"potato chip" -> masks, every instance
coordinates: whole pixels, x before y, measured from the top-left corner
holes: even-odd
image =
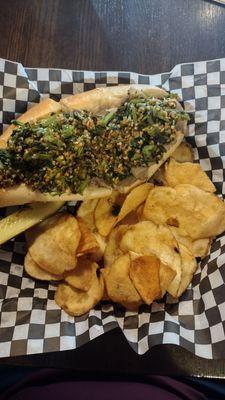
[[[96,206],[98,202],[98,199],[93,199],[91,200],[84,200],[81,204],[77,212],[77,217],[81,219],[92,232],[96,230],[94,217],[94,213]]]
[[[128,194],[134,187],[138,186],[143,183],[144,183],[145,180],[140,180],[138,179],[133,176],[129,176],[121,181],[119,185],[117,185],[117,189],[120,193],[124,194]]]
[[[145,183],[132,189],[127,195],[118,193],[117,191],[113,191],[112,195],[108,198],[100,199],[95,209],[95,223],[99,233],[103,236],[108,236],[111,231],[115,225],[127,217],[128,223],[132,223],[137,222],[137,217],[135,212],[136,208],[146,200],[149,190],[154,186],[149,183]]]
[[[94,261],[100,261],[102,258],[104,254],[106,246],[106,242],[105,238],[100,235],[99,233],[95,232],[94,235],[96,240],[98,244],[98,250],[96,252],[92,253],[89,254],[89,258]]]
[[[192,243],[192,247],[191,252],[189,248],[189,250],[195,257],[199,257],[202,259],[206,257],[209,253],[210,247],[212,242],[212,238],[206,238],[204,239],[198,239],[193,241]]]
[[[60,284],[57,289],[55,295],[55,301],[59,307],[60,307],[67,313],[72,316],[80,316],[89,311],[100,301],[103,295],[104,289],[104,283],[102,277],[98,278],[97,278],[96,274],[92,281],[92,285],[88,291],[84,291],[74,288],[69,285],[65,283]]]
[[[138,223],[136,222],[140,222],[139,221],[137,213],[137,210],[133,210],[135,211],[132,211],[121,220],[119,224],[122,223],[124,225],[132,225]]]
[[[156,224],[166,224],[171,218],[176,221],[179,229],[179,234],[183,236],[189,236],[193,239],[201,239],[218,235],[225,231],[225,203],[214,194],[206,192],[192,185],[187,184],[183,184],[175,187],[176,188],[164,187],[156,187],[150,191],[144,207],[144,217],[148,220],[150,220]]]
[[[108,235],[111,231],[117,220],[120,208],[123,201],[125,197],[125,195],[121,194],[114,190],[111,196],[107,198],[103,198],[99,200],[95,209],[95,224],[97,228],[99,233],[103,236],[108,236]]]
[[[145,183],[141,185],[134,188],[126,197],[123,203],[119,213],[118,215],[117,222],[121,221],[122,220],[132,211],[136,210],[137,207],[143,203],[146,199],[150,190],[154,187],[154,185],[149,183]]]
[[[194,158],[193,150],[191,146],[187,143],[183,142],[176,148],[176,150],[172,153],[171,158],[175,159],[176,161],[181,163],[186,162],[193,162]]]
[[[43,269],[55,275],[59,275],[65,272],[65,271],[74,269],[76,265],[76,258],[75,256],[77,247],[81,236],[77,220],[72,215],[65,213],[59,213],[49,218],[40,224],[34,227],[26,232],[26,238],[28,243],[30,255],[37,264]]]
[[[108,238],[104,254],[104,263],[105,267],[109,267],[119,256],[123,254],[119,247],[119,244],[123,234],[126,232],[129,227],[128,225],[119,225],[119,226],[113,229]]]
[[[78,223],[75,217],[72,215],[68,213],[61,213],[58,218],[52,232],[54,231],[55,239],[55,240],[60,248],[65,252],[69,254],[76,254],[76,252],[78,245],[80,241],[81,235]]]
[[[181,278],[181,261],[176,240],[174,238],[168,227],[164,226],[158,226],[150,221],[142,221],[131,227],[124,234],[120,242],[120,249],[124,252],[131,251],[143,255],[154,255],[159,258],[162,263],[167,265],[174,270],[176,274],[168,288],[168,292],[175,297],[179,287]]]
[[[131,251],[129,251],[129,254],[131,262],[137,259],[138,257],[139,259],[142,255],[142,254]]]
[[[171,188],[167,187],[156,186],[149,194],[146,200],[144,207],[143,214],[143,218],[146,220],[150,220],[157,224],[166,224],[169,218],[173,216],[171,209],[176,200],[176,189]],[[178,222],[176,219],[176,223]]]
[[[138,311],[138,309],[143,302],[140,296],[140,300],[137,302],[133,302],[127,301],[125,300],[120,302],[121,305],[125,308],[130,311]]]
[[[180,285],[177,293],[177,297],[180,297],[182,294],[187,288],[192,280],[194,272],[196,271],[197,267],[197,263],[195,257],[190,253],[186,247],[181,244],[179,244],[179,249],[181,257],[181,269],[182,267],[181,280]]]
[[[169,287],[176,275],[176,273],[172,268],[165,264],[161,262],[160,263],[160,268],[159,272],[160,284],[161,291],[159,299],[160,298],[162,298],[165,294]]]
[[[179,234],[179,230],[177,227],[171,226],[170,225],[170,229],[175,238],[178,243],[179,244],[183,244],[189,251],[194,257],[198,257],[203,258],[208,254],[211,243],[211,239],[209,238],[199,239],[193,240],[191,237],[187,236],[183,236]]]
[[[33,278],[40,280],[47,281],[58,281],[63,279],[63,275],[57,275],[51,274],[42,269],[32,258],[29,252],[28,252],[25,257],[24,262],[24,266],[25,270],[29,276],[30,275]]]
[[[214,185],[208,177],[206,173],[202,170],[200,164],[193,163],[187,162],[181,163],[177,162],[173,159],[170,159],[168,163],[165,166],[165,178],[168,186],[174,187],[180,184],[190,184],[195,186],[207,192],[215,192],[216,190]]]
[[[81,234],[80,242],[79,243],[76,253],[77,257],[79,257],[87,253],[94,253],[98,252],[100,248],[97,240],[94,234],[80,218],[78,218],[78,223]]]
[[[105,286],[105,283],[104,285],[104,290],[103,295],[101,300],[104,301],[109,301],[110,302],[111,301],[108,295],[107,290]],[[104,278],[104,274],[102,274],[103,280]],[[102,269],[101,272],[105,270],[103,269]]]
[[[158,296],[157,295],[156,299],[161,299],[165,294],[168,288],[172,281],[175,277],[176,276],[176,272],[171,268],[167,265],[163,263],[159,260],[160,264],[159,271],[159,278],[160,290]],[[137,259],[144,256],[141,256],[141,254],[140,254],[130,251],[129,254],[132,262]]]
[[[143,204],[138,207],[136,213],[137,211],[138,222],[143,221],[144,219],[143,214],[144,208],[144,204]]]
[[[88,291],[90,288],[92,284],[92,280],[94,279],[98,265],[94,262],[90,260],[86,257],[80,257],[78,260],[77,265],[75,269],[66,273],[64,278],[66,282],[76,289],[79,289],[84,291]]]
[[[130,259],[129,254],[124,254],[115,260],[111,267],[106,269],[103,273],[104,278],[107,292],[109,297],[112,301],[117,302],[123,305],[130,310],[137,309],[141,303],[141,299],[139,294],[135,288],[131,280],[129,275],[130,263]]]
[[[160,261],[156,256],[152,255],[148,255],[146,256],[142,256],[137,258],[131,262],[129,273],[131,279],[134,285],[141,297],[144,302],[149,305],[156,299],[161,296],[160,278],[159,280]]]

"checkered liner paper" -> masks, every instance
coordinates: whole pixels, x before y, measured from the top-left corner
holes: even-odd
[[[167,296],[164,302],[154,303],[151,307],[143,306],[136,312],[131,312],[110,303],[103,303],[81,317],[72,318],[59,308],[54,301],[55,285],[30,279],[23,269],[25,249],[24,235],[15,238],[0,248],[0,353],[1,357],[74,349],[116,327],[120,327],[131,347],[139,354],[143,354],[154,345],[168,343],[180,345],[199,356],[207,358],[222,358],[225,352],[225,235],[219,237],[212,243],[210,255],[201,262],[191,284],[179,301]],[[0,90],[1,96],[0,115],[1,131],[17,116],[42,99],[48,97],[58,100],[62,97],[101,86],[134,83],[155,85],[178,94],[190,116],[189,132],[186,139],[194,148],[195,159],[207,173],[214,183],[220,196],[225,194],[224,174],[225,154],[225,59],[179,65],[175,66],[170,73],[149,76],[126,72],[99,72],[25,68],[20,64],[0,59]],[[2,217],[13,210],[0,209]]]

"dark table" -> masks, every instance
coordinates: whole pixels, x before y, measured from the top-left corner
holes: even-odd
[[[0,0],[0,57],[21,62],[24,66],[35,67],[51,67],[71,69],[110,70],[126,70],[149,74],[168,71],[178,63],[225,57],[225,7],[214,2],[201,0]],[[77,372],[86,374],[91,371],[110,373],[191,375],[225,377],[225,360],[211,361],[198,358],[181,348],[169,345],[157,346],[143,356],[135,355],[118,328],[73,351],[0,359],[0,365],[17,365],[74,368]]]

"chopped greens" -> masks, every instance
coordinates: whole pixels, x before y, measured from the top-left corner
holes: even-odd
[[[166,151],[166,145],[173,142],[176,132],[176,124],[180,121],[189,119],[188,115],[182,110],[176,110],[176,101],[173,94],[161,99],[143,96],[130,97],[124,104],[115,111],[107,113],[104,117],[92,114],[85,111],[63,112],[53,114],[34,123],[23,123],[14,120],[15,128],[7,144],[7,148],[0,151],[0,187],[4,188],[26,182],[32,189],[57,195],[66,192],[81,193],[93,178],[97,178],[112,186],[116,186],[122,180],[131,175],[132,167],[147,166],[151,161],[158,162]]]
[[[99,121],[100,125],[105,126],[109,123],[110,119],[111,121],[114,115],[114,112],[111,112],[109,113],[108,114],[103,117],[105,118],[103,118]]]

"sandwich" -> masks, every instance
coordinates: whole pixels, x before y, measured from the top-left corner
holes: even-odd
[[[111,87],[99,88],[64,98],[57,102],[51,99],[47,99],[32,107],[11,124],[0,137],[0,207],[37,202],[76,201],[106,197],[110,196],[113,189],[125,194],[138,184],[148,181],[152,176],[177,148],[183,140],[187,127],[188,116],[178,101],[176,96],[168,93],[162,89],[145,85],[125,85]]]

